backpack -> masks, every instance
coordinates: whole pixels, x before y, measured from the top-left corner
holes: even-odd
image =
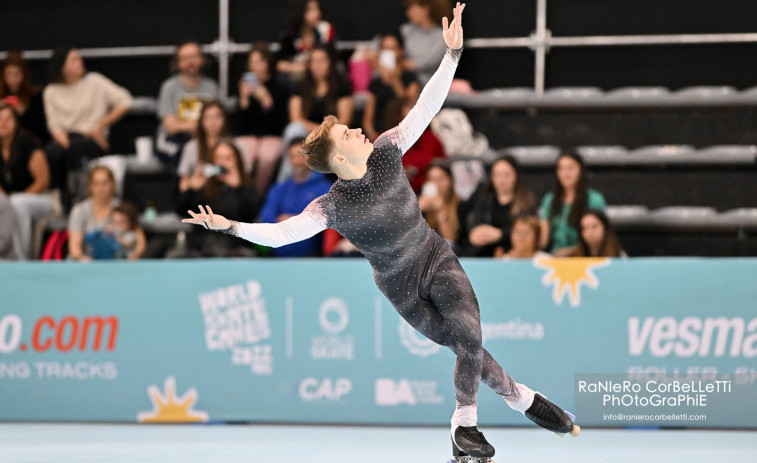
[[[68,254],[66,246],[68,238],[68,231],[64,229],[65,230],[56,230],[51,233],[45,244],[41,255],[40,260],[44,261],[59,260],[63,260]]]

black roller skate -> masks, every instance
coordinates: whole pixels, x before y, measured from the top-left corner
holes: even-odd
[[[580,432],[580,426],[572,424],[576,416],[564,411],[548,400],[542,395],[536,392],[532,405],[524,412],[525,416],[541,427],[551,431],[563,438],[567,433],[575,438]]]
[[[495,451],[492,445],[486,439],[476,426],[467,427],[461,426],[457,426],[452,436],[453,460],[450,460],[451,463],[492,463]]]

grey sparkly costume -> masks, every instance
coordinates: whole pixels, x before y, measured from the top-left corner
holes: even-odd
[[[449,88],[461,51],[448,50],[439,69],[424,89],[417,104],[400,125],[379,137],[367,162],[367,172],[362,178],[354,180],[338,180],[327,194],[313,201],[301,215],[278,224],[242,224],[233,222],[230,233],[261,244],[280,245],[308,237],[329,227],[343,235],[365,255],[373,268],[376,284],[402,317],[422,334],[437,343],[449,347],[457,356],[454,378],[458,406],[475,405],[480,380],[509,400],[516,399],[519,393],[515,383],[482,346],[479,308],[474,291],[456,256],[444,239],[431,229],[421,214],[417,199],[406,177],[401,160],[403,153],[412,146],[441,107]]]

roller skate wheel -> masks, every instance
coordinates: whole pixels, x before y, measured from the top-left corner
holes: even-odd
[[[580,426],[576,425],[574,425],[572,431],[571,429],[570,435],[573,437],[577,437],[579,434],[581,430]]]

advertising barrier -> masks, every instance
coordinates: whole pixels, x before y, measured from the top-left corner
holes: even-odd
[[[0,263],[0,420],[185,422],[228,421],[387,424],[447,424],[454,410],[453,354],[421,336],[399,317],[375,286],[369,264],[363,260],[266,260],[145,261],[130,263]],[[526,384],[577,415],[579,424],[594,426],[757,427],[757,259],[558,259],[540,258],[530,261],[462,260],[480,304],[484,346],[516,381]],[[531,422],[507,406],[503,399],[482,384],[479,393],[479,423],[486,425],[525,425]]]

